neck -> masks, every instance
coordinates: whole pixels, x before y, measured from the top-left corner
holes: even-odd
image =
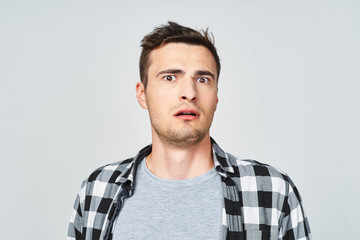
[[[199,176],[207,172],[214,166],[212,154],[212,150],[209,132],[200,142],[195,145],[185,149],[183,148],[177,148],[173,146],[169,146],[158,138],[153,133],[152,144],[152,152],[146,159],[147,166],[152,173],[161,178],[168,179],[186,179]]]

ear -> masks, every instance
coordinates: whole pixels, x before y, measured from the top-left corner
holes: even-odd
[[[217,96],[216,107],[215,105],[215,110],[216,112],[218,102],[219,100]]]
[[[136,95],[138,102],[143,109],[148,109],[146,101],[145,93],[144,84],[140,82],[139,81],[136,85]]]

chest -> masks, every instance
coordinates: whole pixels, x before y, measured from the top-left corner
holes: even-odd
[[[189,185],[172,186],[167,183],[163,184],[147,179],[140,178],[137,182],[137,187],[132,197],[125,199],[121,210],[115,222],[115,226],[113,240],[129,239],[221,239],[222,231],[222,210],[224,201],[221,184],[221,179],[214,175],[214,177],[203,182]]]

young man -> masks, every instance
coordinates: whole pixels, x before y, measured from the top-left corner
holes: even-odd
[[[288,176],[270,166],[250,160],[240,160],[230,154],[223,151],[210,136],[209,131],[217,105],[218,79],[220,71],[220,64],[216,49],[207,31],[200,32],[174,23],[170,22],[153,31],[142,40],[142,51],[140,59],[140,70],[141,82],[136,85],[137,99],[142,108],[147,109],[150,117],[152,134],[152,144],[144,148],[133,158],[107,165],[96,170],[83,182],[81,190],[77,197],[69,226],[68,239],[242,239],[246,240],[283,239],[311,239],[309,227],[301,202],[300,196],[295,186]]]

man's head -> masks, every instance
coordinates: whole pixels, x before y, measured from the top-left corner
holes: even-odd
[[[182,26],[176,23],[172,22],[168,22],[168,25],[163,25],[160,27],[154,29],[154,31],[144,37],[141,42],[142,50],[139,63],[140,77],[141,81],[146,89],[148,82],[148,75],[147,71],[151,63],[149,56],[152,51],[168,43],[184,43],[194,45],[198,45],[206,47],[210,51],[214,58],[216,63],[217,72],[216,77],[218,82],[221,66],[219,57],[216,49],[214,45],[214,41],[213,36],[210,35],[207,29],[200,32],[190,28]]]
[[[140,66],[142,74],[142,82],[137,84],[136,88],[138,101],[142,108],[147,109],[149,113],[152,129],[153,144],[158,141],[165,142],[170,146],[178,148],[187,148],[195,145],[205,139],[210,140],[209,131],[217,105],[218,99],[217,95],[218,91],[217,84],[220,67],[219,60],[215,48],[208,37],[206,31],[203,35],[196,31],[170,22],[168,26],[158,28],[151,34],[145,37],[143,43],[143,51],[140,62]],[[150,38],[154,35],[154,39]]]

